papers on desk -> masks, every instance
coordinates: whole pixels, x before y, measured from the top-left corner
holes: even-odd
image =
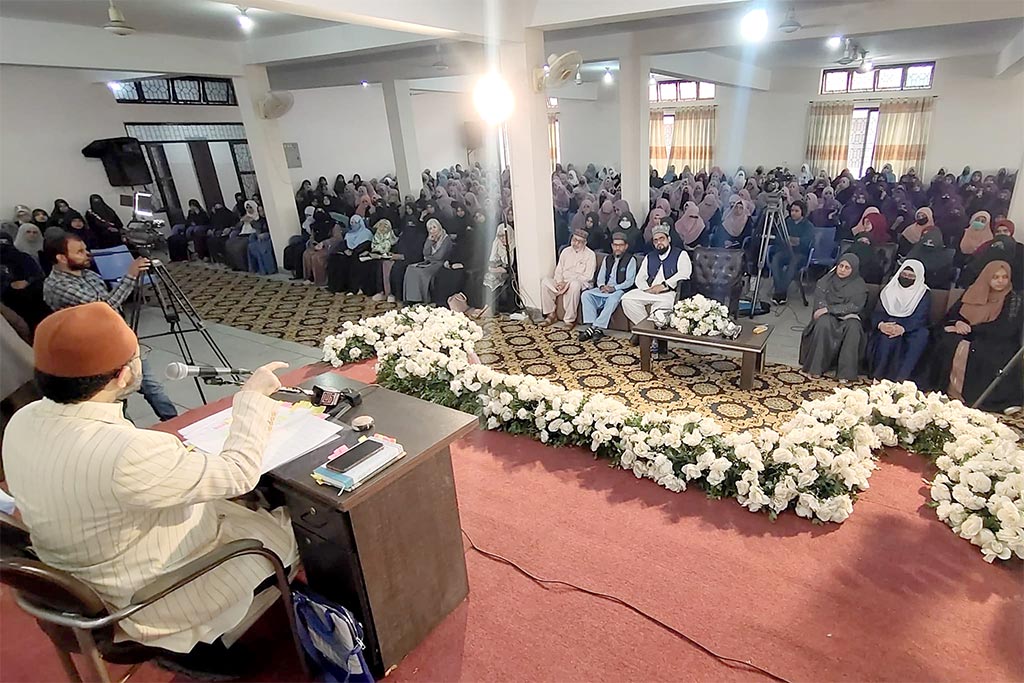
[[[308,402],[290,403],[281,402],[278,408],[271,434],[264,455],[260,473],[265,473],[302,455],[330,440],[342,429],[341,425],[330,422],[324,418],[323,409],[315,409]],[[232,410],[228,408],[184,428],[178,431],[185,441],[199,449],[211,454],[221,453],[232,421]]]

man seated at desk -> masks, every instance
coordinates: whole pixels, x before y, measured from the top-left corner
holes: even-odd
[[[233,421],[222,453],[213,456],[189,450],[172,434],[138,429],[122,415],[122,400],[137,390],[142,378],[140,348],[135,334],[107,303],[95,302],[59,310],[37,327],[34,351],[36,379],[44,397],[14,414],[3,435],[3,463],[11,493],[15,496],[37,556],[49,566],[68,572],[94,589],[110,607],[124,607],[135,592],[167,573],[233,540],[252,538],[260,540],[289,566],[298,560],[296,544],[286,510],[252,511],[227,499],[252,491],[259,479],[263,453],[272,428],[277,402],[268,397],[281,386],[273,372],[287,365],[273,362],[256,370],[233,399]],[[274,571],[262,557],[234,558],[122,622],[118,637],[186,655],[171,656],[178,670],[222,670],[232,664],[219,638],[242,623],[254,601],[254,592]]]

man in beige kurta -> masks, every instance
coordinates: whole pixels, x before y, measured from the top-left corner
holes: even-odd
[[[263,453],[271,431],[277,403],[268,396],[281,386],[272,372],[285,364],[273,362],[257,370],[234,397],[232,424],[222,453],[211,455],[188,449],[172,434],[139,429],[123,417],[120,399],[135,391],[142,377],[139,347],[133,332],[106,303],[96,302],[57,311],[38,326],[35,339],[35,373],[44,397],[15,413],[4,434],[3,457],[7,480],[31,536],[32,546],[41,560],[84,581],[113,609],[127,605],[135,592],[161,576],[235,539],[258,538],[288,565],[297,562],[296,543],[286,515],[250,510],[227,500],[253,490],[259,478]],[[233,559],[122,622],[118,636],[177,652],[188,652],[199,642],[211,643],[243,621],[253,601],[255,588],[274,572],[264,558],[249,556]]]
[[[587,236],[586,231],[578,230],[573,233],[569,247],[564,249],[558,259],[553,277],[543,279],[541,284],[542,312],[545,317],[545,325],[556,322],[556,301],[561,296],[564,311],[563,320],[570,328],[576,324],[582,292],[592,286],[597,265],[595,253],[586,246]]]

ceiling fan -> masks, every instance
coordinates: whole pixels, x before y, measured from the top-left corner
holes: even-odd
[[[114,0],[110,0],[108,10],[108,23],[103,26],[104,30],[108,31],[114,35],[123,37],[131,35],[135,33],[136,29],[126,22],[123,12],[115,5]]]

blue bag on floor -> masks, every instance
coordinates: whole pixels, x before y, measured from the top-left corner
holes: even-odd
[[[374,683],[365,658],[362,627],[348,610],[327,600],[305,588],[293,590],[293,599],[298,631],[304,649],[309,657],[320,670],[326,683]]]

